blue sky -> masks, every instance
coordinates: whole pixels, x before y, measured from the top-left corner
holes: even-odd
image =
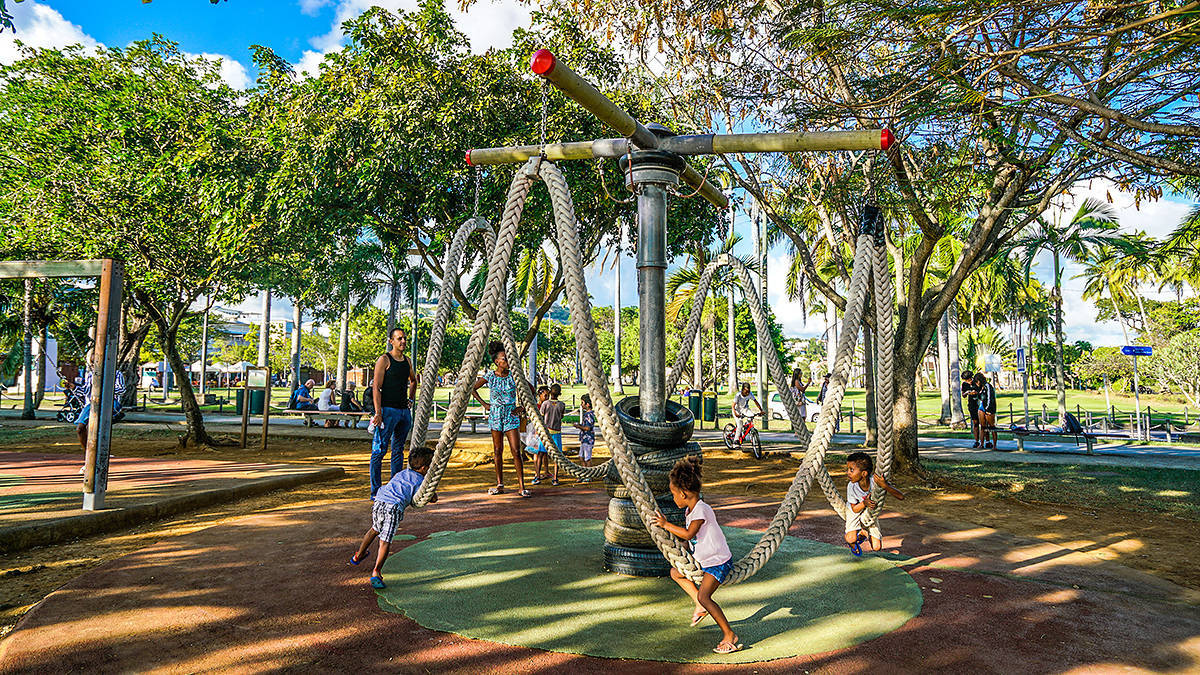
[[[59,47],[71,44],[122,46],[157,32],[178,43],[183,51],[223,61],[222,76],[235,88],[249,87],[255,75],[249,56],[250,44],[266,45],[304,72],[312,72],[326,52],[338,49],[344,43],[339,25],[375,4],[395,10],[415,8],[415,0],[227,0],[215,5],[205,0],[156,0],[148,4],[133,0],[98,3],[94,0],[28,0],[18,3],[8,1],[18,32],[0,34],[0,63],[16,59],[15,38],[37,47]],[[1074,194],[1062,202],[1070,213],[1084,197],[1112,198],[1124,230],[1143,230],[1159,238],[1174,229],[1193,204],[1176,196],[1135,207],[1133,197],[1104,180],[1075,185]],[[458,12],[456,0],[448,5],[476,51],[510,45],[512,29],[528,24],[530,8],[510,0],[478,0],[466,14]],[[1121,331],[1115,322],[1095,324],[1095,308],[1080,296],[1084,281],[1071,278],[1080,268],[1069,264],[1064,275],[1065,325],[1067,340],[1086,339],[1098,345],[1122,344]],[[768,267],[769,299],[788,336],[819,336],[825,328],[821,316],[802,317],[799,303],[788,302],[781,294],[787,259],[784,249],[771,250]],[[608,305],[613,295],[610,271],[595,269],[588,274],[594,302]],[[636,304],[636,276],[631,259],[625,258],[622,275],[623,305]],[[734,225],[745,238],[740,255],[752,252],[750,224],[743,213]],[[1035,272],[1046,284],[1050,281],[1049,258],[1035,267]],[[273,311],[291,313],[285,299]],[[1143,290],[1149,298],[1161,295],[1148,288]],[[257,310],[257,301],[248,301],[245,308]]]

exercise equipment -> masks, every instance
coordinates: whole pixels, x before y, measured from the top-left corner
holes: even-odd
[[[627,496],[642,522],[649,540],[669,563],[696,582],[703,574],[686,544],[653,523],[666,472],[642,466],[631,442],[668,451],[689,441],[693,422],[691,412],[665,398],[678,382],[687,358],[685,347],[666,368],[664,282],[667,191],[682,182],[716,206],[725,206],[727,199],[684,161],[684,155],[732,152],[887,149],[894,140],[889,130],[786,134],[676,136],[663,126],[640,124],[544,49],[534,54],[532,70],[628,138],[553,145],[469,150],[466,160],[473,165],[524,162],[509,187],[498,228],[483,226],[476,215],[459,229],[446,253],[443,287],[428,353],[439,354],[455,278],[470,231],[482,230],[489,253],[487,281],[428,474],[412,503],[426,505],[445,471],[493,325],[497,326],[508,355],[519,354],[507,310],[506,294],[511,255],[526,200],[535,182],[542,181],[549,192],[567,299],[585,381],[612,459],[593,468],[576,465],[553,443],[534,402],[522,368],[512,367],[518,403],[526,409],[536,432],[562,469],[581,479],[605,478],[611,496]],[[890,477],[892,453],[892,292],[880,209],[868,204],[862,213],[846,307],[831,380],[815,429],[807,429],[774,347],[751,271],[735,257],[724,254],[704,268],[693,301],[702,305],[717,268],[728,264],[738,279],[750,308],[770,376],[786,408],[793,433],[807,446],[804,460],[770,525],[749,552],[736,562],[726,585],[743,581],[756,573],[778,549],[815,480],[834,510],[845,519],[847,505],[823,464],[845,390],[858,333],[868,311],[873,307],[878,369],[877,406],[879,423],[877,472]],[[613,403],[600,362],[588,293],[584,280],[581,247],[570,189],[552,158],[617,157],[638,200],[639,229],[638,262],[641,331],[638,397]],[[428,387],[418,400],[412,444],[424,444],[433,391]],[[686,325],[681,345],[690,346],[699,328],[700,312],[693,312]],[[873,523],[884,496],[876,489],[877,507],[863,520]],[[436,363],[429,361],[423,374],[427,383],[435,375]],[[607,558],[623,558],[605,548]]]

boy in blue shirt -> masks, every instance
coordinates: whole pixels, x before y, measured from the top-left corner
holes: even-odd
[[[403,519],[405,510],[411,503],[422,483],[431,463],[433,452],[429,447],[420,447],[410,453],[409,468],[396,473],[373,497],[372,526],[365,535],[361,545],[350,561],[350,565],[357,565],[364,560],[373,541],[379,539],[377,559],[370,580],[372,587],[379,589],[386,588],[382,575],[382,568],[389,554],[390,545],[399,523]],[[437,502],[436,492],[429,503]]]

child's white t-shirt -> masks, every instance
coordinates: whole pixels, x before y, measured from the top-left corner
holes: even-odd
[[[685,522],[685,527],[689,527],[694,520],[704,519],[696,536],[692,543],[693,554],[701,567],[712,567],[720,565],[730,560],[732,556],[723,532],[717,522],[712,508],[701,499],[686,515]]]
[[[856,504],[862,502],[864,498],[869,495],[869,491],[863,489],[857,481],[847,483],[847,495],[846,499],[848,504]],[[872,486],[878,486],[874,474],[871,474],[871,482]]]

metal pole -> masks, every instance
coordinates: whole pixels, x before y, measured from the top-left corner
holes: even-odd
[[[639,233],[637,247],[637,260],[639,307],[639,399],[641,418],[651,422],[665,421],[666,384],[665,327],[666,211],[666,188],[677,184],[683,161],[679,156],[655,151],[638,151],[622,162],[623,171],[631,164],[630,178],[637,196]]]
[[[621,323],[620,319],[621,305],[621,265],[622,247],[618,245],[614,267],[615,276],[614,281],[614,297],[613,301],[614,323],[614,357],[612,371],[615,393],[622,396],[624,391],[621,379]],[[623,244],[624,232],[623,223],[620,227],[619,239]]]
[[[1138,359],[1136,354],[1133,354],[1133,360],[1135,399],[1135,405],[1137,412],[1137,438],[1142,440],[1142,424],[1140,402],[1140,389],[1137,363]]]
[[[104,260],[100,282],[95,346],[93,352],[93,383],[90,400],[91,406],[84,469],[83,510],[103,509],[108,475],[114,397],[117,350],[121,320],[121,298],[123,290],[123,266],[120,260]]]

